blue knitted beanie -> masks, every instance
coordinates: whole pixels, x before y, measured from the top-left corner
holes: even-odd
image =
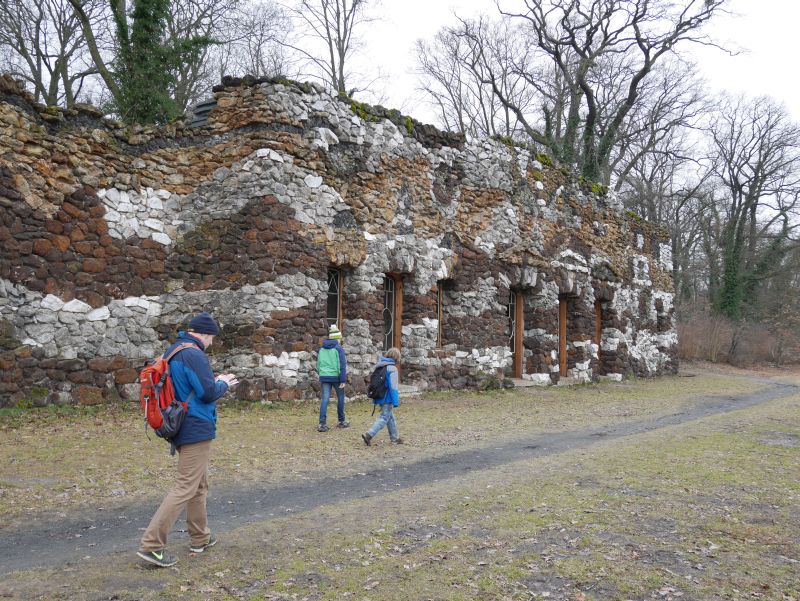
[[[201,312],[190,320],[188,325],[188,329],[196,333],[214,335],[214,336],[219,335],[220,331],[216,322],[209,312]]]

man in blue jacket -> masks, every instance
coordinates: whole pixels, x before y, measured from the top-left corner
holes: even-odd
[[[217,543],[207,524],[206,501],[208,490],[207,476],[212,441],[216,435],[216,401],[238,382],[233,374],[214,376],[206,351],[220,330],[210,313],[202,312],[191,319],[186,331],[180,331],[175,343],[164,353],[165,358],[178,345],[187,343],[191,345],[177,353],[170,361],[170,371],[177,400],[188,402],[188,412],[173,442],[178,451],[178,474],[175,485],[162,502],[143,535],[137,555],[146,561],[160,567],[168,567],[177,563],[177,559],[165,551],[168,534],[181,512],[186,508],[187,528],[191,538],[191,552],[200,553]]]
[[[327,425],[327,409],[331,394],[331,389],[335,390],[337,397],[338,428],[347,428],[351,424],[346,420],[344,407],[345,397],[344,389],[347,375],[346,370],[346,359],[344,350],[340,343],[342,336],[340,331],[336,325],[330,325],[328,337],[318,351],[317,366],[322,392],[322,396],[320,406],[318,432],[326,432],[330,429]]]

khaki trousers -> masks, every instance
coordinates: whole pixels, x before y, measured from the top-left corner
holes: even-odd
[[[208,482],[207,478],[211,447],[211,440],[183,445],[178,449],[179,454],[177,479],[173,488],[164,499],[148,526],[142,538],[139,550],[143,552],[158,551],[166,547],[168,534],[182,511],[186,508],[187,527],[193,546],[200,546],[209,542],[210,530],[207,525],[206,500],[208,489]]]

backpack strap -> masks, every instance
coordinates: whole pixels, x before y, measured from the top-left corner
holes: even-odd
[[[176,355],[181,351],[190,348],[198,348],[192,343],[182,343],[172,350],[169,354],[165,359],[168,365],[172,358]],[[195,391],[193,389],[189,395],[189,396],[185,402],[188,404],[195,395]],[[170,454],[174,454],[174,452]]]
[[[167,363],[179,352],[186,349],[191,348],[197,348],[195,344],[191,343],[182,343],[173,349],[165,359]]]

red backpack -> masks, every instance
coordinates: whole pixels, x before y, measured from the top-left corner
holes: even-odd
[[[180,428],[188,407],[188,403],[176,400],[168,362],[179,352],[196,346],[190,343],[179,344],[168,356],[149,360],[145,364],[139,373],[141,407],[144,413],[146,424],[150,426],[158,436],[169,440],[175,436]]]

